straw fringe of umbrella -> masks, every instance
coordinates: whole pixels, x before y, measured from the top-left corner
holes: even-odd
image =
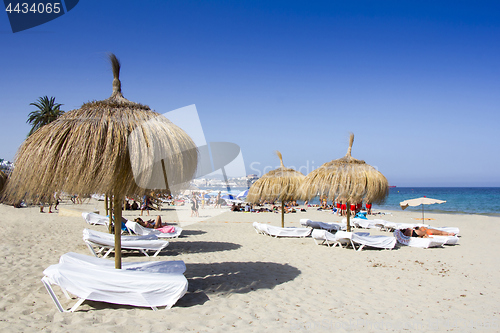
[[[350,134],[350,138],[348,151],[344,157],[326,163],[309,173],[302,183],[301,187],[299,191],[301,199],[308,200],[318,195],[325,196],[330,200],[341,200],[349,203],[360,202],[363,200],[374,203],[379,203],[385,200],[389,192],[389,185],[385,176],[373,167],[365,163],[365,161],[356,159],[351,156],[351,152],[354,139],[354,134]],[[348,213],[348,229],[350,230]]]
[[[181,161],[168,161],[171,170],[176,164],[179,177],[176,182],[190,180],[194,174],[197,163],[197,154],[194,143],[187,134],[167,119],[144,105],[126,100],[122,95],[119,77],[120,64],[113,54],[111,58],[114,76],[112,96],[106,100],[84,103],[80,109],[67,112],[53,122],[41,128],[31,135],[21,146],[16,156],[15,168],[5,192],[6,196],[14,200],[35,201],[53,196],[56,191],[63,191],[69,193],[77,193],[83,196],[98,193],[140,195],[146,191],[136,185],[131,163],[141,162],[139,158],[131,162],[129,137],[133,130],[139,127],[144,144],[150,145],[152,140]],[[137,175],[146,178],[152,176],[147,174]],[[145,145],[137,144],[137,148]]]
[[[246,200],[246,201],[254,203],[266,200],[277,200],[282,202],[282,228],[284,225],[284,202],[297,199],[297,192],[301,183],[305,177],[302,173],[290,168],[286,168],[283,163],[282,155],[279,151],[275,151],[280,160],[281,165],[280,167],[265,174],[250,187]]]
[[[7,182],[8,178],[7,174],[0,170],[0,192],[1,194]]]

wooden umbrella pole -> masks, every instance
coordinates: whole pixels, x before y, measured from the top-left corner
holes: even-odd
[[[109,195],[105,194],[105,207],[106,215],[109,215],[108,206],[108,196]]]
[[[424,224],[424,204],[422,204],[422,224]]]
[[[121,269],[121,232],[122,210],[122,205],[121,207],[122,200],[122,196],[115,194],[114,199],[114,206],[115,228],[114,232],[115,238],[115,269]]]
[[[109,196],[109,204],[108,215],[109,219],[108,230],[111,235],[113,233],[112,229],[113,221],[113,196]]]
[[[282,223],[281,225],[283,229],[284,227],[284,208],[285,210],[284,204],[284,200],[282,200],[282,208],[281,213]]]
[[[350,202],[348,201],[347,200],[346,205],[347,211],[346,209],[347,215],[347,232],[351,232],[350,219]]]

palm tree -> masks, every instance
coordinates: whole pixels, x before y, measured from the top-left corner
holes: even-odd
[[[60,110],[60,106],[64,104],[55,103],[55,97],[48,98],[48,96],[43,97],[39,97],[36,103],[31,103],[29,104],[35,106],[39,109],[30,113],[28,117],[27,123],[31,124],[32,128],[27,136],[29,136],[41,127],[45,125],[50,123],[55,120],[65,112]]]

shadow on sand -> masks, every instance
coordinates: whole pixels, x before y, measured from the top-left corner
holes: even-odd
[[[178,241],[176,240],[171,242],[168,247],[168,251],[163,251],[164,255],[175,255],[191,253],[204,253],[226,251],[234,250],[238,249],[242,246],[239,244],[227,242],[221,242],[199,241]],[[162,256],[162,253],[158,254]]]
[[[225,296],[236,293],[241,294],[248,293],[260,289],[271,289],[278,285],[295,279],[301,272],[300,270],[287,264],[281,264],[270,262],[220,262],[221,263],[186,264],[187,269],[184,274],[188,280],[188,291],[182,298],[178,300],[174,307],[189,307],[197,305],[202,305],[210,300],[210,295]],[[84,312],[108,309],[138,309],[138,307],[100,302],[90,301],[85,301],[91,307],[87,309],[78,308],[77,312]],[[151,308],[142,308],[147,311]]]
[[[201,305],[209,300],[209,295],[216,295],[221,296],[238,293],[248,293],[260,289],[271,289],[278,285],[295,279],[301,272],[300,270],[287,264],[281,264],[270,262],[223,262],[221,263],[186,264],[187,268],[185,275],[189,282],[188,292],[176,304],[176,306],[183,307],[188,307],[196,305]]]
[[[176,256],[181,254],[194,253],[207,253],[212,252],[227,251],[239,249],[242,246],[239,244],[227,242],[194,241],[181,241],[173,240],[175,241],[170,241],[168,246],[156,256],[163,257]],[[122,258],[131,257],[144,257],[146,261],[148,259],[142,253],[137,250],[130,250],[122,249]],[[114,258],[114,252],[109,254],[108,258]],[[154,251],[149,251],[148,254],[153,255]]]
[[[206,233],[206,231],[200,230],[189,230],[183,229],[182,233],[180,237],[186,236],[201,235]]]

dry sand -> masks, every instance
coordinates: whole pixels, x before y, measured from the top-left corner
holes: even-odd
[[[224,332],[229,329],[246,332],[278,331],[351,331],[483,331],[498,332],[500,324],[499,218],[475,215],[427,214],[433,226],[455,226],[461,229],[459,245],[428,249],[402,247],[391,251],[369,249],[358,252],[348,249],[317,246],[312,239],[277,239],[256,234],[250,223],[256,221],[280,225],[280,215],[272,213],[243,213],[207,208],[200,212],[201,218],[189,218],[189,207],[182,207],[178,215],[185,236],[171,241],[167,251],[156,258],[147,258],[136,253],[124,254],[124,261],[165,260],[185,260],[189,291],[172,309],[154,312],[150,309],[87,301],[74,313],[58,313],[40,280],[44,269],[58,262],[60,255],[71,251],[90,255],[82,240],[82,229],[90,226],[80,217],[67,217],[56,214],[40,214],[37,207],[17,209],[0,204],[1,270],[0,331],[25,332],[163,332],[167,331]],[[301,218],[327,222],[341,221],[336,215],[311,209],[307,212],[286,215],[286,226],[298,226]],[[383,216],[387,221],[414,222],[419,213],[405,211]],[[103,212],[103,203],[94,202],[82,206],[87,209],[98,208]],[[161,211],[164,220],[173,220],[172,211]],[[61,297],[62,305],[68,308],[75,302]],[[104,231],[104,226],[91,226],[92,229]],[[125,216],[138,216],[136,212],[125,212]],[[71,204],[65,203],[62,207],[72,208]],[[63,296],[55,285],[58,295]]]

